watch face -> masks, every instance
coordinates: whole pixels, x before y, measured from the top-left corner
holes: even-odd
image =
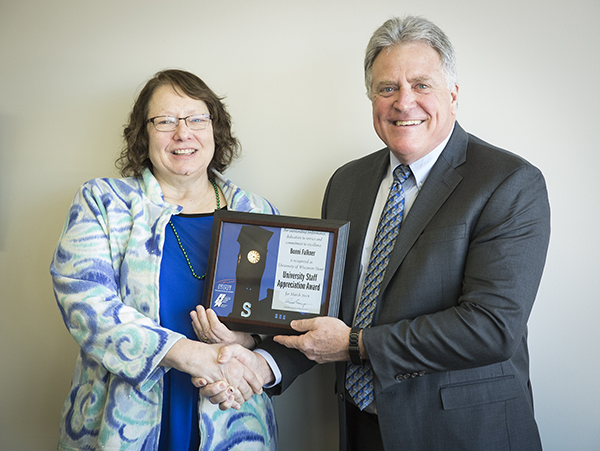
[[[247,258],[250,263],[255,264],[259,262],[261,257],[259,252],[255,250],[251,250],[247,255]]]

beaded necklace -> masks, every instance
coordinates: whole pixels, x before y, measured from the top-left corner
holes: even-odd
[[[203,280],[205,278],[206,274],[201,275],[203,276],[198,276],[195,272],[192,265],[190,260],[183,246],[180,238],[172,221],[169,219],[169,224],[174,233],[178,244],[185,258],[193,276],[195,278],[199,280]],[[220,208],[220,198],[217,185],[213,179],[209,179],[214,189],[216,197],[216,200],[217,210],[221,209]]]

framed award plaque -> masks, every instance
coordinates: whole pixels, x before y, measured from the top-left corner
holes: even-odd
[[[204,307],[213,309],[221,321],[233,330],[262,334],[297,334],[289,325],[293,319],[304,319],[319,316],[337,316],[338,312],[350,222],[218,210],[215,211],[207,273],[205,282]]]

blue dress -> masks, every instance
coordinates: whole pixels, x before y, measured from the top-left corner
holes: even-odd
[[[189,314],[202,300],[205,281],[194,278],[170,225],[167,224],[160,275],[160,316],[161,326],[180,333],[191,339],[197,339],[192,326]],[[200,443],[200,437],[198,415],[198,401],[199,391],[191,383],[190,375],[171,368],[164,377],[163,403],[159,451],[177,450],[188,451],[197,451]],[[191,215],[180,214],[171,218],[183,246],[189,258],[196,275],[201,276],[206,272],[213,219],[213,214]]]

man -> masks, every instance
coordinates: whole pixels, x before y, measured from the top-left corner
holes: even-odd
[[[336,361],[340,414],[340,450],[537,450],[542,448],[533,413],[526,326],[542,274],[549,238],[549,207],[544,179],[540,171],[518,156],[492,146],[464,131],[456,121],[458,91],[454,52],[445,34],[431,22],[417,17],[387,20],[372,36],[365,55],[365,76],[367,92],[372,101],[374,129],[388,147],[339,168],[329,181],[322,207],[323,218],[352,221],[339,317],[294,321],[291,326],[305,335],[278,337],[263,344],[281,372],[270,392],[278,394],[310,365],[293,348],[317,363]],[[388,242],[381,244],[384,233]]]

